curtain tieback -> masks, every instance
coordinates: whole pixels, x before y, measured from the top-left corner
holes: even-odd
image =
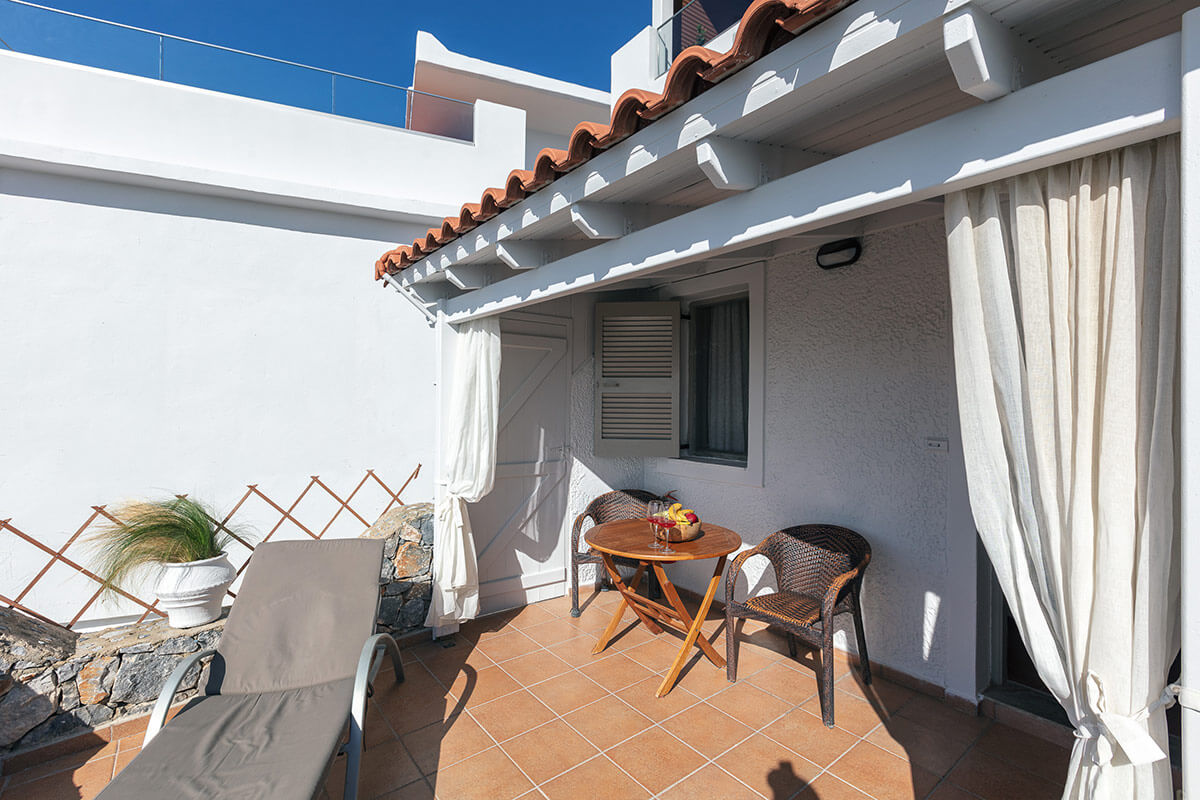
[[[1198,693],[1175,684],[1168,685],[1156,700],[1132,715],[1123,715],[1107,711],[1102,680],[1095,672],[1089,671],[1085,682],[1088,705],[1094,714],[1081,720],[1073,733],[1076,738],[1089,742],[1086,754],[1095,765],[1111,764],[1118,746],[1131,765],[1149,764],[1168,757],[1150,734],[1145,722],[1150,716],[1161,708],[1172,706],[1178,697],[1184,696],[1186,701],[1196,701]]]

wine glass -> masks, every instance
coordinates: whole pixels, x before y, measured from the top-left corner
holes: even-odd
[[[652,542],[648,545],[650,549],[658,550],[663,546],[658,543],[657,529],[665,515],[667,504],[660,500],[652,500],[647,503],[647,519],[650,524],[650,528],[652,535]]]
[[[670,518],[666,511],[664,511],[660,524],[663,529],[663,539],[659,549],[660,554],[672,554],[676,552],[670,547],[669,538],[670,529],[676,526],[676,521]]]

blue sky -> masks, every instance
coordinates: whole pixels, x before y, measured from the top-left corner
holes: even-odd
[[[42,4],[93,16],[401,85],[410,84],[416,30],[429,30],[454,51],[602,89],[609,89],[609,55],[649,22],[650,6],[646,0],[615,0],[605,4],[520,0],[497,2],[389,2],[385,0],[353,0],[338,3],[313,0],[50,0]],[[17,50],[152,76],[158,71],[157,40],[63,19],[60,15],[28,10],[0,0],[0,36]],[[272,91],[281,92],[278,101],[319,108],[329,80],[179,47],[163,52],[167,78],[175,68],[177,80],[255,96]],[[339,91],[345,102],[381,102],[368,86],[343,86]]]

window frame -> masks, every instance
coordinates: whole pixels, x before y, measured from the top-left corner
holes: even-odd
[[[661,473],[691,479],[762,488],[764,480],[765,418],[765,294],[766,265],[763,261],[683,280],[660,287],[657,293],[659,300],[679,300],[682,315],[688,315],[693,304],[746,295],[749,301],[749,370],[747,428],[747,453],[745,466],[685,457],[649,457],[652,468]],[[690,353],[692,344],[690,324],[681,328],[680,355],[681,375],[679,429],[680,441],[690,441]]]

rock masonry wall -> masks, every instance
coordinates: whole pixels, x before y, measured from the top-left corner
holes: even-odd
[[[28,750],[90,729],[118,718],[149,712],[168,676],[187,654],[216,647],[224,624],[224,617],[208,625],[185,630],[171,629],[163,618],[82,634],[40,621],[10,609],[0,608],[0,755]],[[431,503],[403,505],[384,514],[361,537],[385,539],[385,558],[380,578],[382,593],[377,629],[400,637],[423,630],[431,593],[433,518]],[[207,659],[186,676],[176,700],[184,700],[196,694],[207,679]]]

